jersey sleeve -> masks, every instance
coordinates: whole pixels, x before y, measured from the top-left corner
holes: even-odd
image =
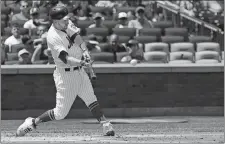
[[[80,28],[76,27],[70,19],[69,22],[68,27],[66,31],[69,36],[71,36],[75,34],[78,34],[76,35],[80,34]]]
[[[67,52],[66,48],[63,44],[63,43],[60,39],[54,38],[48,38],[47,36],[47,42],[48,46],[51,50],[52,52],[56,53],[57,57],[59,57],[60,53],[63,51]]]

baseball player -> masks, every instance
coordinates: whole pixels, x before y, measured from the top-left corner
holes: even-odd
[[[88,51],[84,42],[79,34],[79,29],[69,20],[68,11],[65,6],[56,6],[50,9],[50,16],[53,21],[52,25],[48,31],[47,38],[47,42],[48,46],[51,50],[54,60],[56,67],[53,75],[57,91],[56,96],[56,104],[55,108],[47,111],[38,117],[36,118],[29,117],[21,124],[17,130],[16,135],[19,136],[23,136],[27,133],[35,129],[41,123],[55,120],[59,120],[64,119],[67,115],[77,95],[83,100],[94,116],[99,122],[103,127],[103,132],[105,136],[114,136],[115,134],[114,130],[111,123],[106,119],[100,107],[96,97],[94,93],[92,85],[89,78],[87,74],[83,68],[83,66],[88,66],[90,63],[90,56]],[[83,55],[84,59],[81,59]]]

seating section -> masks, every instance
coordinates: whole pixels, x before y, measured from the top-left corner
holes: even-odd
[[[189,36],[188,28],[184,28],[176,27],[172,21],[162,21],[152,22],[153,26],[152,28],[134,29],[136,28],[115,28],[116,24],[118,23],[118,19],[113,19],[106,16],[103,24],[107,28],[90,28],[88,27],[95,22],[91,20],[77,20],[77,27],[81,29],[80,33],[83,39],[86,41],[88,40],[88,35],[95,34],[101,50],[101,53],[91,53],[91,56],[96,64],[109,63],[113,63],[115,58],[114,54],[108,51],[110,47],[108,42],[110,34],[117,34],[119,39],[117,40],[121,44],[126,44],[130,39],[134,39],[138,41],[140,47],[143,48],[144,54],[144,58],[143,62],[152,63],[186,64],[195,63],[207,64],[224,63],[224,52],[222,48],[219,43],[213,41],[211,36],[200,35],[194,36]],[[10,26],[14,23],[17,23],[21,27],[20,32],[21,35],[25,35],[29,34],[29,30],[22,27],[26,21],[19,20],[13,21],[9,21],[11,13],[15,14],[20,12],[20,6],[16,6],[14,7],[1,7],[1,28],[2,40],[6,39],[12,35]],[[6,52],[6,60],[5,64],[9,64],[10,65],[18,63],[18,54],[19,50],[23,49],[25,45],[19,44],[20,45],[15,45],[5,48]],[[101,7],[89,6],[92,13],[100,12],[101,13],[114,12],[112,8],[106,7]],[[116,13],[123,12],[134,12],[137,7],[128,6],[124,7],[116,7]],[[49,9],[45,7],[40,7],[40,15],[42,19],[47,19],[50,17],[47,15]],[[121,62],[122,58],[129,55],[129,52],[117,52],[116,54],[117,62]],[[38,38],[37,30],[36,28],[31,30],[32,39]],[[36,64],[46,64],[46,61],[37,61]],[[68,6],[69,12],[72,12],[72,6]]]

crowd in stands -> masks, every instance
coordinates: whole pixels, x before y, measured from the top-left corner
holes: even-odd
[[[218,62],[222,62],[222,50],[217,43],[213,43],[210,37],[202,36],[189,38],[187,28],[174,28],[172,21],[165,21],[162,9],[158,7],[156,11],[152,10],[150,5],[145,5],[140,1],[113,1],[115,0],[105,1],[92,0],[86,1],[52,0],[38,1],[30,1],[23,0],[9,1],[1,1],[2,15],[1,28],[2,42],[1,40],[2,50],[1,64],[54,64],[50,49],[47,46],[46,38],[48,29],[51,25],[51,20],[48,15],[49,9],[56,5],[64,5],[69,9],[71,20],[80,30],[80,33],[85,41],[93,59],[97,62],[102,63],[112,63],[121,62],[126,63],[135,60],[139,62],[167,63],[175,61],[192,63],[198,60],[205,62],[202,60],[210,61],[214,63]],[[205,44],[197,43],[198,42],[209,42]],[[175,45],[179,42],[179,46]],[[204,52],[209,49],[211,51]]]

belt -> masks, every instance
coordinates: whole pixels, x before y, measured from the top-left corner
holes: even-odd
[[[63,69],[67,72],[70,71],[80,70],[82,67],[83,66],[77,66],[79,67],[66,68]],[[56,68],[56,67],[55,66],[55,68]]]

